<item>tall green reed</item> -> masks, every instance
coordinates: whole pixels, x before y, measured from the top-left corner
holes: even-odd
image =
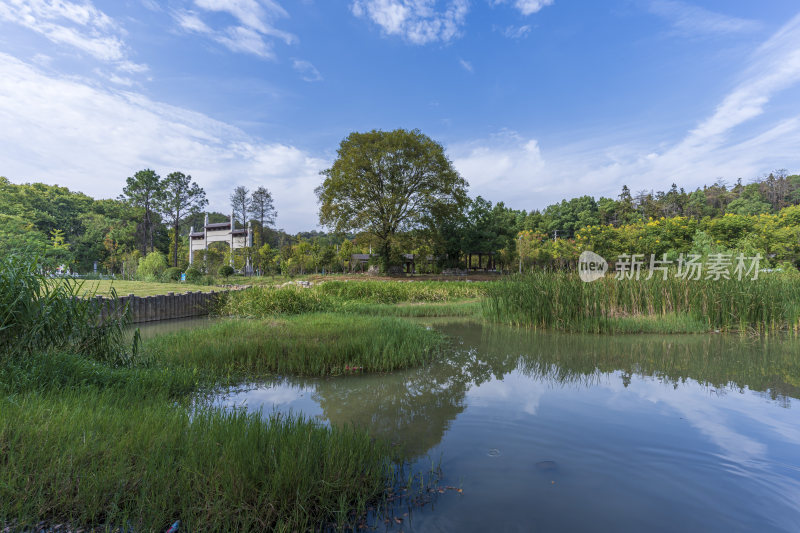
[[[763,332],[800,329],[800,281],[764,275],[756,280],[689,280],[673,277],[660,277],[617,280],[610,276],[586,284],[574,273],[540,271],[499,281],[487,286],[487,296],[482,303],[484,317],[493,321],[539,328],[591,332],[626,331],[625,320],[646,317],[687,317],[694,324],[703,324],[707,330],[746,331]]]
[[[70,278],[49,278],[43,271],[37,257],[27,254],[11,254],[0,258],[0,354],[22,354],[51,349],[69,349],[99,360],[121,362],[132,355],[128,350],[126,328],[129,322],[126,310],[117,306],[118,312],[102,320],[100,304],[95,298],[87,298],[82,289],[82,283]]]

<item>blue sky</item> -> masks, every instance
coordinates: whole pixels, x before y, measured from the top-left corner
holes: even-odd
[[[228,193],[236,185],[268,187],[275,195],[279,226],[291,232],[317,227],[314,187],[320,183],[319,171],[331,165],[339,142],[351,131],[416,127],[443,144],[456,167],[471,184],[470,193],[528,210],[581,194],[616,196],[624,183],[634,190],[668,188],[673,181],[688,189],[720,179],[749,181],[774,169],[800,171],[800,5],[796,0],[745,1],[607,0],[93,0],[0,0],[0,173],[15,182],[38,181],[58,183],[100,198],[119,195],[126,176],[148,166],[165,175],[174,169],[190,173],[208,191],[212,210],[228,211]]]

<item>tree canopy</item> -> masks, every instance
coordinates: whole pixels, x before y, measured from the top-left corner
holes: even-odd
[[[337,158],[331,168],[321,171],[325,181],[315,190],[321,205],[319,215],[320,223],[338,232],[366,231],[378,238],[380,255],[384,269],[392,263],[392,239],[400,232],[433,225],[435,221],[448,218],[461,212],[468,202],[466,181],[459,175],[446,155],[442,146],[417,130],[398,129],[390,132],[375,130],[365,133],[352,133],[340,143]]]

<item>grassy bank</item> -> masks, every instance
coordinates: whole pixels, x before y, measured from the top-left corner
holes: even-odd
[[[800,329],[800,282],[776,277],[762,277],[757,280],[710,280],[688,281],[672,277],[634,280],[615,280],[610,276],[591,283],[583,283],[576,274],[556,272],[538,272],[504,279],[487,286],[487,296],[483,301],[483,316],[492,321],[530,327],[582,332],[613,333],[700,331],[746,331],[765,332]]]
[[[425,364],[444,345],[442,334],[399,319],[383,317],[371,318],[325,314],[313,314],[264,320],[228,320],[203,329],[183,331],[157,337],[146,342],[143,347],[144,354],[153,360],[170,367],[201,370],[216,376],[232,376],[228,379],[258,378],[270,373],[318,376],[344,374],[355,370],[366,372],[384,372]]]

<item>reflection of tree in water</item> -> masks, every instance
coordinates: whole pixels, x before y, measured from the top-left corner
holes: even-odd
[[[759,391],[787,406],[789,398],[800,398],[800,358],[796,355],[800,349],[800,341],[790,337],[755,338],[731,335],[674,335],[666,336],[644,335],[583,335],[539,332],[496,326],[483,328],[480,350],[507,358],[511,354],[516,354],[519,360],[519,370],[526,375],[557,383],[592,383],[599,375],[619,371],[626,387],[630,382],[631,375],[652,376],[675,386],[690,379],[711,387]]]
[[[315,386],[314,400],[319,403],[327,420],[336,425],[351,424],[367,428],[372,435],[398,443],[410,459],[423,455],[439,443],[453,420],[464,410],[466,393],[471,388],[493,379],[502,380],[506,374],[515,371],[550,384],[592,386],[611,373],[619,372],[625,386],[630,383],[633,375],[653,376],[676,387],[688,378],[711,387],[761,391],[788,406],[789,397],[800,398],[800,359],[795,354],[800,343],[796,339],[750,338],[728,335],[616,336],[545,333],[500,326],[461,325],[440,325],[441,330],[453,339],[454,349],[429,366],[383,375],[366,375],[308,381]],[[302,384],[303,380],[291,379],[294,384]]]
[[[454,349],[449,351],[439,360],[428,366],[382,375],[372,375],[332,378],[313,382],[316,389],[313,397],[321,406],[327,419],[333,424],[351,424],[367,428],[372,435],[398,443],[409,458],[422,456],[439,443],[450,424],[464,408],[464,397],[471,386],[480,384],[491,378],[499,378],[516,367],[516,358],[510,358],[504,363],[495,356],[488,358],[484,352],[474,349],[472,339],[462,343],[456,334],[453,338]]]

